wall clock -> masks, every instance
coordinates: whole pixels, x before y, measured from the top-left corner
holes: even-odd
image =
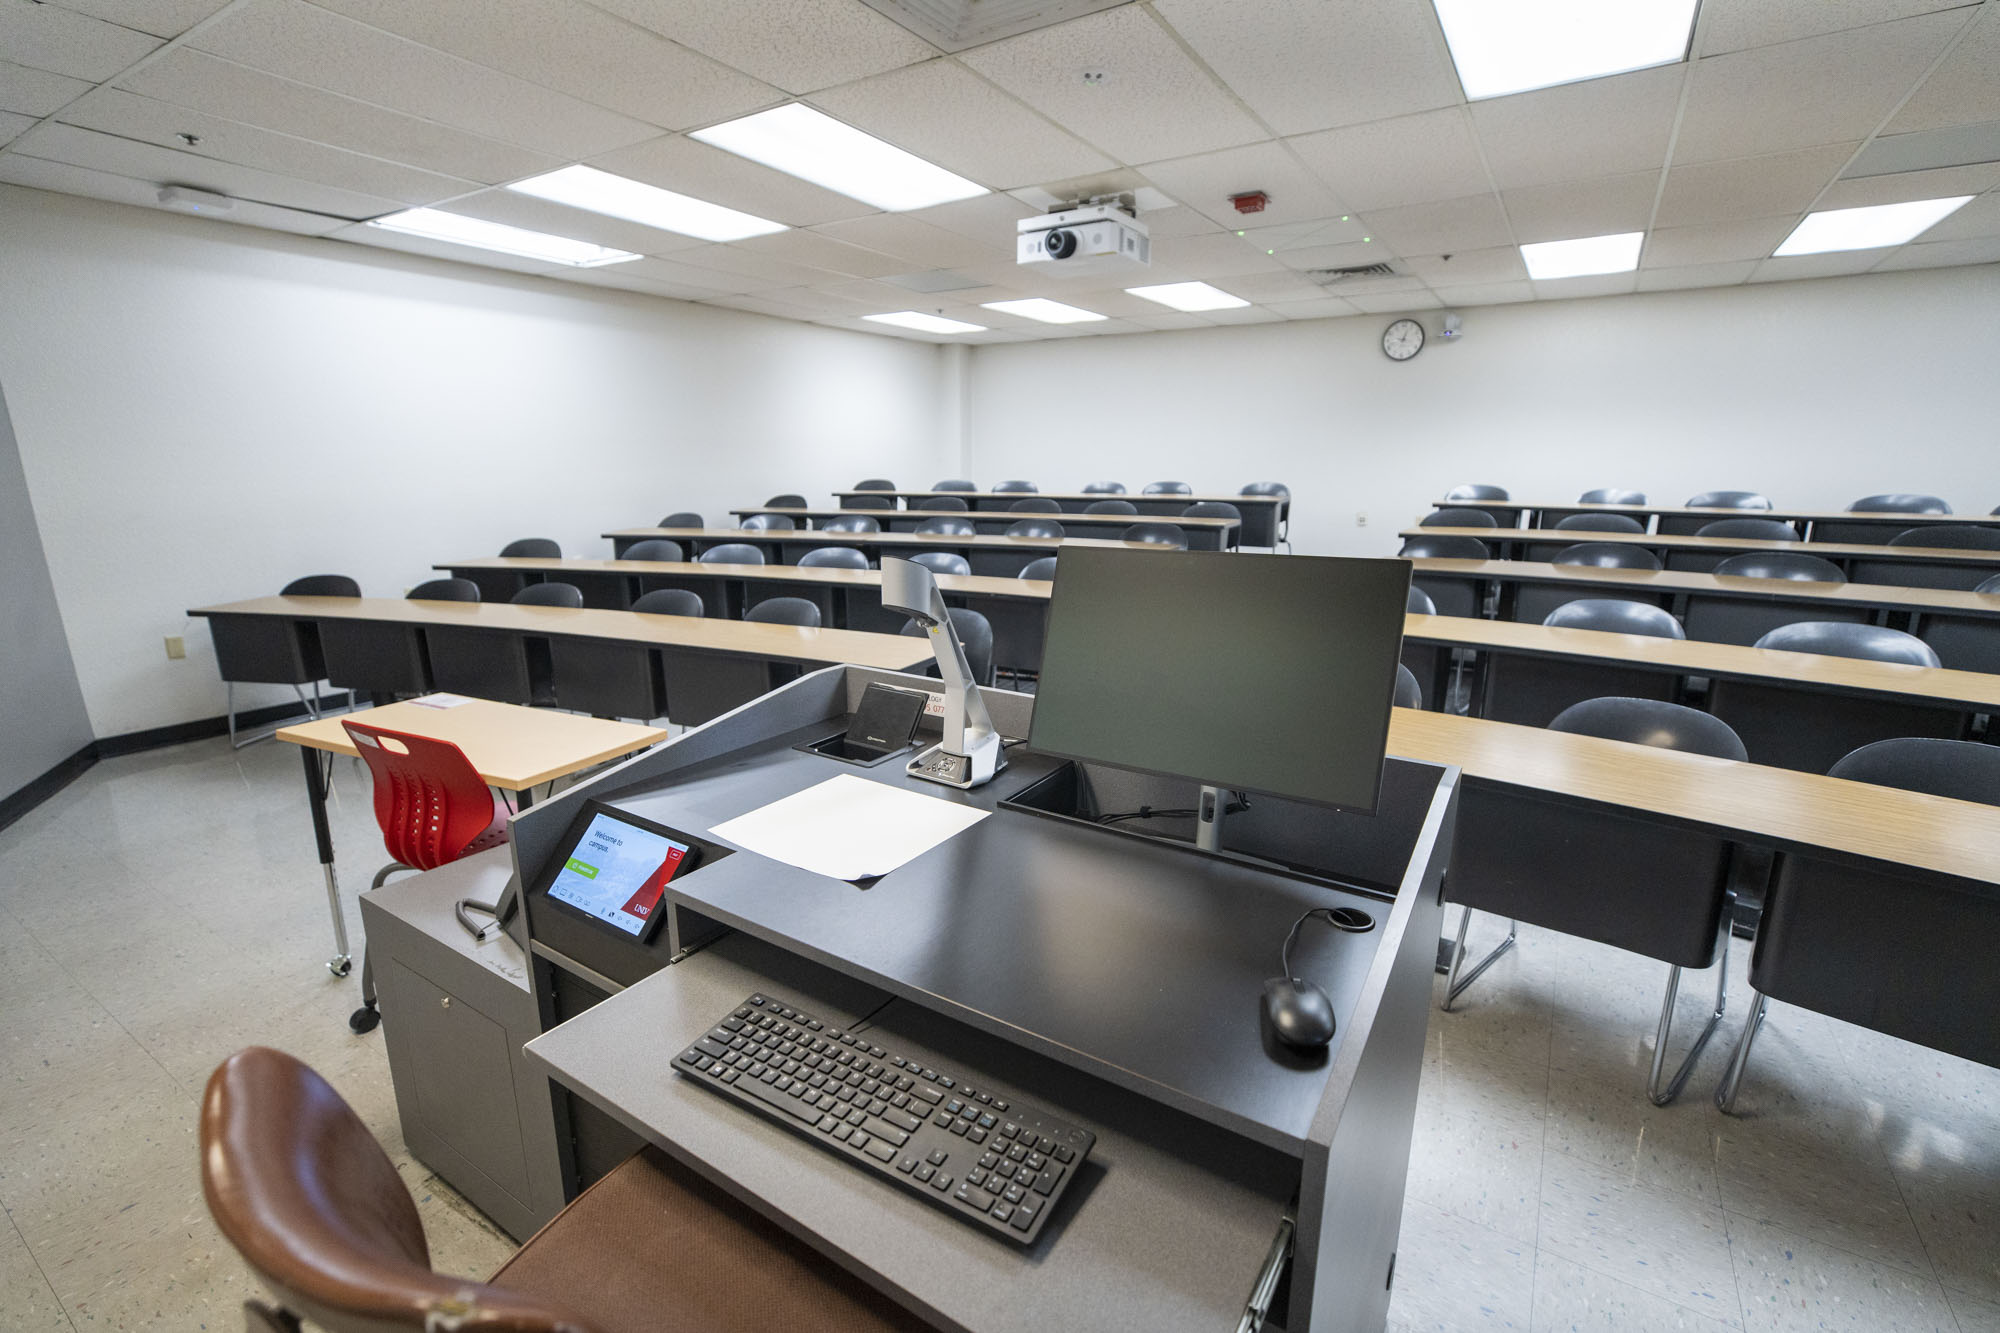
[[[1425,329],[1417,319],[1401,318],[1388,325],[1382,336],[1382,347],[1384,354],[1394,361],[1400,362],[1412,359],[1422,350],[1425,342]]]

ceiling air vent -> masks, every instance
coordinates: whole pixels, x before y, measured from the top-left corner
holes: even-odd
[[[955,53],[973,46],[1035,30],[1129,2],[1125,0],[864,0],[871,8],[947,52]],[[1100,82],[1103,76],[1093,79],[1080,69],[1078,76],[1086,82]]]
[[[1324,287],[1357,280],[1398,276],[1389,263],[1380,262],[1371,264],[1346,267],[1308,270],[1305,276]]]

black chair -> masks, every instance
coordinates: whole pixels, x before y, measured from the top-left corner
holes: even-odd
[[[1407,538],[1398,553],[1403,558],[1463,559],[1486,560],[1491,558],[1490,548],[1480,539],[1467,536],[1447,535]]]
[[[970,536],[976,533],[974,522],[968,518],[942,516],[926,519],[919,524],[913,531],[919,534],[955,536]]]
[[[1007,480],[995,484],[993,488],[994,493],[1036,493],[1038,489],[1037,485],[1031,481],[1021,480]]]
[[[1422,589],[1413,584],[1408,590],[1406,602],[1406,614],[1434,615],[1438,614],[1432,598]]]
[[[1395,707],[1423,709],[1423,692],[1416,676],[1406,665],[1398,664],[1393,703]]]
[[[426,625],[423,630],[434,685],[442,691],[515,704],[549,706],[556,702],[552,656],[549,638],[472,627]],[[529,584],[508,599],[513,605],[582,608],[584,595],[577,586],[559,581]]]
[[[767,564],[763,551],[754,545],[742,543],[725,543],[710,548],[700,553],[696,562],[706,564],[716,563],[727,564],[762,565]]]
[[[788,493],[771,496],[767,501],[767,506],[775,508],[795,508],[802,509],[807,507],[807,500],[803,495]]]
[[[1466,527],[1497,528],[1498,524],[1491,512],[1479,509],[1448,507],[1433,510],[1419,521],[1420,527]]]
[[[282,587],[280,596],[325,596],[358,598],[362,595],[358,582],[350,577],[336,574],[303,576]]]
[[[806,552],[796,562],[798,567],[824,567],[866,570],[872,567],[864,552],[852,547],[821,547]]]
[[[2000,675],[2000,618],[1924,611],[1919,617],[1916,631],[1937,653],[1943,666]],[[2000,575],[1995,575],[1981,582],[1973,591],[1986,596],[2000,596]]]
[[[233,693],[236,682],[290,685],[310,718],[319,718],[321,710],[318,682],[329,677],[318,623],[265,617],[209,617],[209,628],[225,690],[227,729],[233,749],[268,737],[269,732],[238,742]],[[329,574],[299,577],[282,587],[281,596],[361,597],[359,584],[348,576]],[[304,686],[314,686],[309,695]]]
[[[797,531],[797,523],[790,516],[769,514],[754,514],[744,519],[740,525],[742,529],[756,531]]]
[[[911,562],[927,567],[935,574],[958,575],[969,575],[971,571],[969,563],[964,556],[951,552],[925,551],[908,556]]]
[[[1145,495],[1188,495],[1193,493],[1190,484],[1177,481],[1159,481],[1145,485],[1141,493]]]
[[[1406,638],[1402,647],[1400,666],[1420,682],[1429,682],[1431,696],[1442,700],[1449,699],[1449,670],[1453,657],[1452,650],[1440,645],[1414,642]],[[1406,614],[1437,615],[1436,606],[1428,594],[1413,583],[1407,591]]]
[[[1478,579],[1446,576],[1420,572],[1413,575],[1413,585],[1423,590],[1434,602],[1437,614],[1465,617],[1478,615],[1484,596],[1484,583]],[[1397,555],[1412,559],[1452,559],[1485,561],[1491,559],[1491,552],[1484,542],[1473,537],[1451,535],[1410,538],[1403,543]]]
[[[463,602],[477,602],[481,600],[478,586],[470,580],[455,577],[429,580],[414,587],[405,597],[409,600],[429,600]]]
[[[1710,686],[1709,711],[1738,730],[1754,762],[1816,773],[1824,772],[1850,751],[1878,740],[1900,737],[1961,738],[1969,718],[1961,710],[1885,697],[1830,694],[1750,680],[1718,678]],[[1934,667],[1939,664],[1935,652],[1919,638],[1904,632],[1873,625],[1807,620],[1776,628],[1755,642],[1758,648]]]
[[[1119,499],[1092,501],[1081,511],[1086,514],[1111,514],[1136,516],[1139,512],[1137,506],[1130,501]]]
[[[978,488],[975,482],[967,479],[947,479],[935,482],[931,489],[935,491],[976,492]]]
[[[1656,959],[1670,966],[1647,1089],[1653,1104],[1666,1105],[1677,1096],[1724,1013],[1726,998],[1731,843],[1717,834],[1653,821],[1474,779],[1465,782],[1444,897],[1464,906],[1441,1007],[1448,1012],[1464,990],[1515,943],[1519,920]],[[1656,700],[1609,697],[1578,703],[1551,721],[1550,730],[1740,761],[1746,758],[1744,746],[1725,724],[1696,710]],[[1708,1022],[1671,1080],[1663,1081],[1675,1003],[1683,971],[1718,964],[1716,1001]],[[1510,918],[1508,935],[1496,949],[1462,976],[1467,928],[1474,908]]]
[[[746,622],[816,628],[822,625],[821,609],[809,599],[787,596],[770,597],[752,607],[743,617]]]
[[[1903,531],[1890,538],[1886,546],[1971,550],[2000,550],[2000,528],[1967,524],[1941,524]]]
[[[1174,523],[1148,523],[1132,524],[1123,531],[1122,540],[1180,550],[1188,549],[1187,539],[1184,531]]]
[[[635,543],[626,549],[621,558],[628,560],[677,563],[685,560],[684,548],[675,541],[664,539],[649,539]]]
[[[1483,683],[1478,714],[1491,720],[1545,727],[1567,709],[1586,700],[1610,696],[1674,702],[1681,682],[1677,673],[1621,664],[1615,660],[1597,660],[1496,652],[1491,655]],[[1679,640],[1685,638],[1681,626],[1667,610],[1655,604],[1604,597],[1588,597],[1571,601],[1551,611],[1543,623],[1550,628],[1577,629]]]
[[[1717,520],[1701,525],[1693,535],[1704,537],[1795,542],[1802,540],[1799,531],[1792,524],[1773,519],[1739,518]]]
[[[1047,519],[1022,519],[1011,524],[1005,531],[1005,536],[1051,539],[1063,539],[1067,531],[1060,522]]]
[[[897,506],[893,499],[881,496],[863,495],[848,495],[844,501],[844,507],[850,509],[881,510],[894,510]]]
[[[934,496],[922,500],[916,507],[921,510],[938,511],[965,512],[969,510],[968,502],[958,496]]]
[[[1847,506],[1847,513],[1903,513],[1927,515],[1950,515],[1953,511],[1950,505],[1940,497],[1915,493],[1887,493],[1863,497]]]
[[[880,521],[865,515],[844,515],[827,521],[820,526],[819,531],[833,533],[877,533],[882,531]]]
[[[1057,556],[1045,556],[1031,561],[1021,569],[1017,577],[1029,580],[1051,580],[1056,576]]]
[[[1689,498],[1685,507],[1703,509],[1770,510],[1773,506],[1767,498],[1757,493],[1744,491],[1722,490],[1702,493]],[[1660,513],[1656,530],[1663,534],[1682,535],[1694,533],[1709,521],[1705,514]]]
[[[1717,563],[1710,572],[1717,576],[1834,583],[1846,583],[1846,576],[1839,566],[1823,558],[1802,553],[1750,552],[1725,558]]]
[[[580,589],[573,584],[550,581],[532,584],[523,588],[510,599],[511,604],[556,607],[577,609],[584,607],[584,598]]]
[[[498,554],[503,558],[531,558],[552,559],[561,558],[562,552],[558,543],[552,539],[536,538],[523,538],[508,543]]]
[[[975,682],[983,687],[994,684],[994,644],[991,624],[982,613],[964,608],[949,608],[952,624],[964,650]],[[909,620],[900,633],[906,636],[927,637],[928,631],[915,620]],[[928,674],[937,675],[934,662]]]
[[[1241,511],[1236,505],[1220,501],[1203,501],[1187,506],[1182,512],[1182,517],[1213,518],[1229,519],[1241,524],[1243,516]]]
[[[1754,1000],[1716,1099],[1719,1109],[1732,1114],[1755,1038],[1773,999],[1989,1066],[2000,1066],[2000,970],[1993,966],[1993,942],[2000,937],[2000,901],[1985,884],[1877,861],[1839,860],[1788,851],[1768,893],[1749,970]],[[1890,738],[1856,749],[1831,766],[1830,777],[1990,805],[2000,803],[2000,747],[1954,740]]]
[[[703,618],[707,609],[699,594],[687,589],[660,589],[643,594],[633,602],[631,610],[638,613]]]
[[[367,695],[377,704],[388,702],[396,696],[428,693],[434,689],[422,631],[418,625],[328,618],[318,623],[327,679],[332,686]],[[471,603],[481,601],[480,587],[470,579],[442,578],[422,582],[407,593],[407,600]]]
[[[1558,566],[1658,571],[1661,567],[1659,559],[1645,547],[1603,542],[1585,542],[1566,547],[1556,553],[1551,563]],[[1523,581],[1515,585],[1511,620],[1542,624],[1555,609],[1572,601],[1605,596],[1606,592],[1579,585]],[[1613,595],[1629,600],[1664,605],[1665,596],[1620,590]]]
[[[546,640],[547,687],[536,677],[534,702],[608,718],[631,718],[644,721],[668,715],[669,709],[658,649],[649,645],[588,637],[553,634]],[[683,589],[667,589],[643,593],[629,609],[654,614],[702,615],[700,595]],[[538,650],[536,639],[526,641],[533,679]],[[531,586],[517,602],[540,587],[561,586],[547,584]],[[674,546],[670,542],[653,541],[639,546]],[[627,551],[626,558],[658,558],[633,555],[638,546]]]
[[[1012,502],[1008,507],[1011,512],[1034,513],[1062,513],[1060,504],[1053,500],[1041,498],[1026,498]]]
[[[1626,534],[1644,534],[1644,525],[1622,514],[1578,513],[1565,516],[1553,525],[1554,530],[1615,532]],[[1547,561],[1571,544],[1546,542],[1527,545],[1524,554],[1526,559],[1533,561]]]
[[[882,478],[869,478],[856,483],[854,490],[859,491],[885,491],[892,492],[897,490],[895,483],[890,480]]]
[[[1100,481],[1088,483],[1082,487],[1082,494],[1098,494],[1119,495],[1127,493],[1127,488],[1124,483],[1113,481]]]
[[[1511,498],[1507,490],[1498,486],[1479,484],[1462,484],[1452,488],[1444,497],[1448,501],[1492,501],[1505,502]]]
[[[1628,505],[1646,505],[1646,496],[1644,492],[1617,488],[1599,488],[1584,492],[1579,497],[1578,503]]]
[[[700,529],[706,526],[702,515],[691,511],[679,511],[668,515],[659,522],[658,526],[665,529],[686,528]]]
[[[1275,548],[1281,541],[1288,544],[1289,522],[1289,507],[1292,494],[1286,484],[1275,482],[1259,482],[1240,487],[1239,496],[1277,497],[1281,502],[1274,513],[1258,506],[1258,512],[1246,519],[1246,525],[1242,540],[1245,544]]]

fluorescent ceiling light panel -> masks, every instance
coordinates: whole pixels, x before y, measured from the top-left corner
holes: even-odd
[[[1677,62],[1686,57],[1698,0],[1432,0],[1467,99],[1480,100]]]
[[[1780,257],[1894,246],[1909,242],[1969,201],[1972,196],[1965,196],[1814,212],[1807,216],[1773,254]]]
[[[1026,318],[1053,324],[1065,324],[1106,320],[1106,316],[1059,302],[1043,298],[1029,298],[1005,301],[982,303],[983,307]]]
[[[890,212],[906,211],[987,194],[986,188],[804,105],[792,103],[691,133],[691,137]]]
[[[889,313],[864,316],[865,320],[934,333],[957,333],[985,331],[987,327],[957,320],[911,311]]]
[[[1519,248],[1531,278],[1541,280],[1627,272],[1636,269],[1644,232],[1632,232],[1560,241],[1525,244]]]
[[[1203,282],[1193,281],[1138,287],[1125,289],[1128,293],[1184,312],[1195,312],[1249,306],[1249,302]]]
[[[786,230],[786,225],[582,165],[574,165],[509,185],[507,189],[578,208],[713,242],[727,242]]]
[[[367,225],[395,232],[576,267],[596,267],[639,259],[640,255],[567,238],[427,208],[416,208],[370,220]]]

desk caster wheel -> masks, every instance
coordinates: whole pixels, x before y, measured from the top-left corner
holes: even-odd
[[[351,1030],[357,1034],[364,1034],[373,1030],[379,1025],[381,1017],[378,1010],[372,1006],[365,1005],[353,1011],[348,1021]]]
[[[326,965],[330,973],[337,978],[345,978],[350,974],[352,966],[350,956],[340,955],[329,960]]]

